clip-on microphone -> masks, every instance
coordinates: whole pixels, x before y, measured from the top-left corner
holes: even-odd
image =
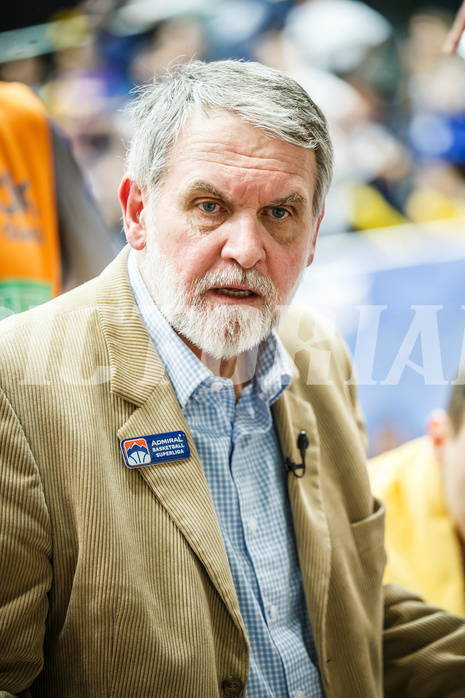
[[[305,454],[307,449],[309,445],[309,441],[305,431],[301,430],[298,436],[297,441],[297,446],[300,452],[302,460],[302,464],[297,464],[293,462],[288,458],[287,458],[285,463],[287,471],[291,471],[296,478],[302,478],[305,473],[306,466],[305,463]],[[301,470],[300,474],[298,474],[297,470]]]

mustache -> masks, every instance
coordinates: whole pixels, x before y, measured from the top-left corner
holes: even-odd
[[[211,270],[206,272],[201,279],[197,280],[194,285],[194,291],[199,294],[203,294],[213,288],[218,288],[236,285],[243,285],[249,287],[247,288],[268,300],[276,299],[277,295],[276,287],[270,279],[260,272],[255,269],[242,269],[238,267],[232,267],[222,270]]]

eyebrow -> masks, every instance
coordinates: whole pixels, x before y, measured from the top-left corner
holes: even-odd
[[[209,194],[214,197],[223,201],[228,204],[232,203],[231,202],[230,198],[224,193],[217,189],[209,183],[200,180],[195,182],[189,189],[189,193],[197,191],[202,192]]]
[[[229,197],[224,193],[217,189],[209,183],[200,180],[193,183],[189,190],[191,192],[197,191],[206,193],[225,202],[227,205],[232,203]],[[294,192],[289,195],[289,196],[272,201],[267,205],[270,207],[278,207],[295,203],[305,208],[307,207],[308,203],[306,199],[301,194]]]
[[[294,192],[287,197],[270,202],[269,207],[278,207],[294,203],[296,203],[306,208],[307,204],[307,200],[301,195],[296,192]]]

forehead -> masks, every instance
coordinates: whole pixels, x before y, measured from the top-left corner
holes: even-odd
[[[228,186],[235,191],[252,186],[259,186],[263,195],[274,195],[279,188],[281,194],[298,193],[310,203],[312,199],[316,180],[316,163],[313,151],[281,140],[256,127],[237,116],[223,111],[207,115],[197,115],[191,118],[179,136],[170,154],[165,184],[176,182],[184,187],[200,179],[207,180],[210,176],[216,180],[211,183],[222,188]]]

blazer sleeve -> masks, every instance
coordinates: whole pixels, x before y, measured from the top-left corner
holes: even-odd
[[[51,526],[38,469],[20,423],[5,394],[0,389],[0,698],[20,694],[24,696],[30,695],[27,690],[43,667],[43,643],[48,605],[47,594],[51,586],[52,577],[51,554]]]
[[[426,604],[421,598],[395,584],[390,584],[385,586],[385,623],[383,639],[384,661],[384,685],[386,698],[419,697],[425,698],[465,698],[465,618],[451,614]]]

